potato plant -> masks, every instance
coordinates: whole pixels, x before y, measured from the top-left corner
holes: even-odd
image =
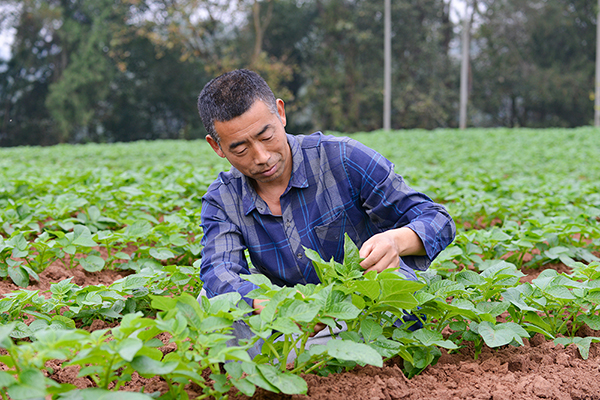
[[[3,399],[53,398],[58,399],[180,399],[188,396],[185,386],[192,381],[203,391],[199,398],[226,398],[232,388],[251,396],[258,387],[277,393],[300,394],[307,389],[301,373],[329,374],[368,364],[378,366],[399,356],[405,376],[412,377],[436,362],[443,351],[453,352],[472,342],[476,358],[484,347],[518,346],[537,333],[559,345],[575,344],[585,359],[596,337],[579,337],[583,325],[600,331],[600,193],[600,164],[594,162],[600,149],[596,130],[499,130],[380,132],[354,136],[389,158],[410,185],[446,205],[458,226],[457,238],[414,283],[391,271],[363,274],[356,246],[346,241],[344,261],[324,260],[313,249],[305,249],[323,283],[281,289],[257,274],[246,277],[260,287],[250,296],[268,300],[264,313],[252,315],[246,303],[233,295],[196,299],[201,287],[198,272],[202,231],[199,225],[202,194],[220,171],[229,167],[205,143],[177,141],[48,148],[0,149],[0,280],[15,287],[0,297],[0,393]],[[127,277],[106,285],[76,285],[71,278],[52,283],[47,291],[32,287],[50,266],[100,275],[106,270],[121,270]],[[49,360],[80,367],[80,376],[88,377],[97,387],[82,389],[50,379]],[[169,387],[164,393],[133,393],[118,391],[136,371],[143,378],[161,377]],[[348,327],[326,345],[305,347],[316,324]],[[253,339],[231,346],[233,321],[245,321],[255,334]],[[523,283],[523,270],[545,268],[535,280]],[[99,319],[114,327],[90,332],[84,329]],[[245,350],[260,343],[263,353],[251,361]],[[547,267],[560,263],[570,269],[561,274]],[[296,354],[291,369],[286,363],[292,351]],[[514,157],[526,148],[533,150],[525,157]],[[168,343],[174,351],[160,351]]]

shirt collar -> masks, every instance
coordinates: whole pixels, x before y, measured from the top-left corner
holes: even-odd
[[[287,134],[287,139],[291,149],[292,161],[292,171],[289,184],[284,193],[284,195],[293,187],[300,188],[304,188],[308,187],[308,181],[306,177],[306,167],[304,163],[304,156],[300,145],[297,139],[293,135]],[[266,203],[258,195],[252,185],[249,178],[244,175],[232,165],[230,172],[234,178],[238,178],[242,180],[242,186],[241,190],[242,204],[245,215],[247,215],[256,208],[262,213],[266,210]]]

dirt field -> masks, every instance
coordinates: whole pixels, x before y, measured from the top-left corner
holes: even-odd
[[[584,361],[574,345],[564,348],[536,335],[519,348],[508,346],[496,349],[485,348],[476,361],[473,356],[473,349],[467,347],[451,354],[442,349],[442,356],[437,364],[429,367],[421,374],[409,380],[401,373],[401,359],[391,360],[382,369],[369,366],[344,373],[322,377],[313,375],[303,376],[308,384],[308,395],[280,395],[258,389],[252,399],[387,400],[392,399],[466,399],[523,400],[536,399],[585,400],[600,399],[600,344],[592,344],[588,359]],[[96,273],[89,273],[77,268],[67,271],[58,263],[47,268],[40,276],[40,282],[36,282],[27,289],[34,290],[47,290],[51,283],[72,276],[77,285],[109,284],[123,275],[114,271],[103,271]],[[50,378],[60,382],[70,382],[81,388],[92,386],[91,380],[77,377],[76,367],[62,368],[58,362],[51,366],[54,371]],[[144,392],[165,391],[166,383],[157,378],[148,380],[135,375],[123,390],[139,391],[144,387]],[[0,295],[18,288],[4,279],[0,284]],[[532,280],[541,270],[523,271],[528,275],[522,280]],[[589,331],[580,332],[580,336],[600,336],[599,332]],[[569,268],[560,264],[549,266],[566,273]],[[98,329],[106,327],[100,320],[87,329]],[[201,394],[190,386],[188,392],[191,398]],[[232,393],[232,398],[245,400],[249,397]]]

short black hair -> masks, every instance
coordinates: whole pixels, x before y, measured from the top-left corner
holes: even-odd
[[[274,94],[264,79],[255,72],[245,69],[238,69],[223,74],[213,79],[204,86],[198,98],[198,111],[207,133],[218,143],[219,139],[214,127],[214,121],[226,122],[243,114],[258,100],[262,100],[272,113],[277,113],[277,106]]]

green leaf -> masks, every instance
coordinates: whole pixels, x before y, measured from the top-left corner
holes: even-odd
[[[245,378],[241,378],[239,379],[233,379],[232,382],[233,384],[240,392],[249,397],[252,397],[255,393],[256,389],[255,385]],[[233,363],[229,363],[225,365],[231,364],[235,364]]]
[[[75,321],[70,318],[66,317],[62,315],[55,315],[57,316],[53,316],[51,320],[50,327],[54,329],[76,329],[76,325]],[[31,329],[31,324],[30,327]]]
[[[247,374],[246,379],[253,384],[257,386],[267,390],[271,392],[278,393],[281,391],[269,382],[269,380],[265,379],[262,373],[260,373],[255,364],[246,363],[242,363],[242,367],[243,371]]]
[[[356,269],[362,269],[359,264],[360,264],[361,260],[359,253],[359,249],[346,232],[344,234],[344,259],[343,263],[349,270]]]
[[[361,321],[360,328],[360,332],[366,342],[370,342],[377,339],[383,332],[381,325],[371,318],[368,318]]]
[[[589,356],[589,348],[592,342],[600,342],[600,338],[596,337],[584,337],[586,338],[578,337],[560,337],[553,340],[555,345],[561,344],[566,347],[571,344],[575,344],[579,351],[581,356],[585,361]]]
[[[20,321],[18,321],[14,329],[11,334],[11,337],[19,339],[33,336],[34,332],[29,328],[29,326],[24,323]]]
[[[17,322],[11,322],[5,325],[0,325],[0,347],[6,349],[11,346],[12,346],[11,334],[15,328],[17,324]]]
[[[511,322],[494,325],[487,321],[482,321],[478,327],[478,332],[484,340],[487,345],[492,348],[502,346],[510,343],[514,340],[518,343],[522,344],[521,337],[529,337],[529,335],[520,325]]]
[[[231,319],[222,317],[210,316],[201,321],[199,328],[199,330],[203,332],[207,332],[220,331],[231,327],[233,322]]]
[[[505,312],[509,308],[510,303],[506,301],[501,302],[481,302],[476,305],[476,310],[481,313],[486,313],[490,314],[494,317],[498,316]]]
[[[318,253],[312,249],[304,248],[306,257],[312,261],[313,265],[321,283],[328,286],[331,282],[331,274],[335,275],[335,269],[333,265],[328,263],[324,261]]]
[[[172,373],[179,363],[174,361],[166,362],[162,362],[143,355],[137,356],[131,361],[131,365],[138,373],[144,377],[148,378],[157,375],[164,375]]]
[[[401,352],[404,346],[400,343],[396,341],[390,340],[383,337],[379,337],[374,341],[368,344],[369,346],[376,350],[382,357],[386,358],[390,358]]]
[[[378,367],[382,367],[383,363],[381,355],[376,350],[365,344],[344,340],[329,340],[325,346],[329,355],[343,361],[352,361],[363,364],[370,364]]]
[[[424,304],[436,298],[436,296],[434,295],[421,290],[414,294],[414,296],[419,306]]]
[[[466,286],[479,286],[485,284],[486,281],[479,273],[466,269],[458,273],[456,277],[456,281],[465,285]]]
[[[516,288],[508,288],[505,292],[501,293],[504,300],[508,301],[522,311],[530,311],[537,312],[540,311],[536,308],[532,307],[525,303],[525,302],[522,298],[522,293]]]
[[[270,324],[271,328],[285,335],[294,334],[301,334],[302,332],[296,323],[290,319],[286,318],[278,317],[275,321]]]
[[[440,332],[432,331],[428,329],[420,329],[413,332],[413,338],[416,339],[424,345],[426,346],[430,346],[434,345],[448,349],[455,349],[459,347],[456,344],[449,340],[445,340]]]
[[[398,309],[410,310],[417,306],[418,302],[414,297],[412,293],[422,287],[422,283],[405,280],[380,280],[382,291],[379,303],[387,304]]]
[[[573,294],[568,288],[564,286],[554,285],[550,285],[545,288],[544,292],[550,296],[551,296],[558,299],[565,300],[573,300],[576,298]]]
[[[151,248],[149,252],[150,255],[154,258],[160,260],[166,260],[175,257],[174,253],[169,250],[170,249],[164,248]]]
[[[25,269],[19,266],[14,267],[7,267],[8,274],[14,283],[21,287],[25,287],[29,286],[29,277]]]
[[[93,247],[99,245],[93,240],[91,232],[86,226],[80,225],[75,225],[73,232],[73,239],[71,243],[78,246],[89,247]]]
[[[91,255],[85,258],[79,259],[79,262],[83,269],[89,272],[96,272],[100,271],[104,268],[105,264],[105,260],[97,256]]]
[[[591,315],[581,315],[577,317],[577,320],[584,323],[594,330],[600,330],[600,316],[595,314]]]
[[[12,386],[11,385],[16,382],[16,379],[10,374],[4,371],[0,371],[0,388]]]
[[[379,298],[381,291],[380,285],[378,281],[368,280],[364,280],[360,281],[356,281],[352,282],[351,287],[357,292],[362,295],[367,297],[372,300],[375,300]]]
[[[118,252],[117,252],[113,255],[115,259],[131,260],[131,256],[128,254],[120,251]]]
[[[149,235],[152,230],[152,227],[150,223],[146,221],[137,221],[132,224],[126,227],[124,233],[123,233],[126,238],[134,239],[146,237]]]
[[[47,393],[46,391],[45,378],[41,371],[36,369],[21,370],[18,377],[19,383],[8,388],[8,395],[14,400],[21,400],[37,398],[44,398]]]
[[[364,308],[364,301],[363,303],[363,307],[359,308],[355,305],[351,303],[345,301],[331,304],[327,308],[322,310],[322,314],[336,319],[347,320],[351,320],[357,318],[360,313],[362,308]]]
[[[269,279],[269,278],[262,274],[252,274],[250,275],[240,275],[241,278],[250,282],[264,289],[268,290],[273,288],[274,286]]]
[[[314,303],[308,303],[298,300],[293,300],[290,304],[283,307],[279,309],[279,313],[281,317],[291,318],[293,320],[299,322],[310,322],[314,320],[320,310],[319,305]]]
[[[257,365],[258,370],[267,381],[281,392],[289,395],[296,394],[307,394],[307,383],[299,376],[288,373],[283,373],[277,368],[273,366],[264,364]]]
[[[86,388],[88,389],[74,390],[60,395],[59,399],[62,400],[153,400],[153,397],[142,393],[122,391],[115,391],[98,388]]]
[[[125,339],[118,344],[117,351],[120,356],[126,361],[131,362],[139,350],[143,347],[143,343],[140,339],[131,337]]]
[[[527,311],[529,312],[524,313],[524,321],[530,322],[534,325],[538,326],[546,331],[552,332],[553,331],[553,327],[543,318],[535,312],[531,311]]]

